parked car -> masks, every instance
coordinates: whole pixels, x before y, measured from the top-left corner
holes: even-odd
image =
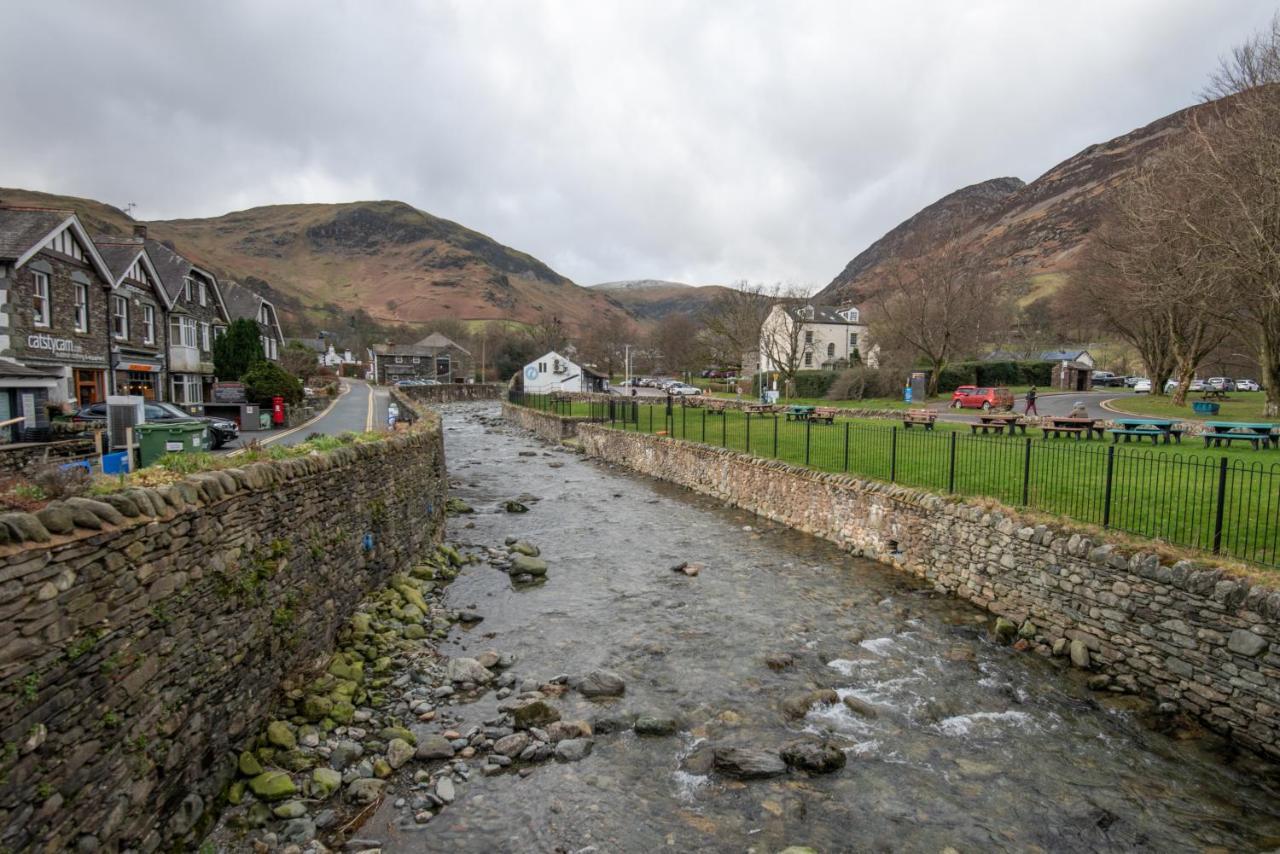
[[[1234,380],[1224,377],[1211,377],[1205,383],[1205,388],[1212,390],[1225,392],[1236,390],[1236,384]]]
[[[1137,386],[1140,382],[1145,381],[1149,382],[1147,378],[1134,375],[1135,376],[1129,376],[1124,378],[1124,383],[1126,387],[1133,388]]]
[[[1193,392],[1199,391],[1203,391],[1205,387],[1204,381],[1199,379],[1192,379],[1189,390]],[[1165,385],[1165,393],[1169,394],[1174,392],[1178,386],[1177,380],[1170,378]]]
[[[239,429],[235,422],[227,419],[203,416],[194,416],[171,403],[163,402],[146,402],[144,406],[144,422],[150,423],[203,422],[209,427],[212,448],[216,450],[239,437]],[[97,403],[81,409],[71,418],[75,422],[105,424],[107,417],[107,403]]]
[[[1235,383],[1237,391],[1250,391],[1254,392],[1262,390],[1260,386],[1255,380],[1249,379],[1236,379]]]
[[[666,388],[668,394],[679,396],[685,396],[698,395],[703,392],[700,388],[690,385],[682,383],[674,383]]]
[[[1137,378],[1137,380],[1132,387],[1132,390],[1136,393],[1150,393],[1152,388],[1151,381],[1146,378]]]
[[[950,404],[952,408],[980,408],[987,412],[993,409],[1007,409],[1012,408],[1014,401],[1013,395],[1009,389],[1004,387],[990,387],[960,386],[954,391]]]
[[[1104,371],[1093,371],[1091,375],[1092,385],[1096,387],[1116,387],[1124,385],[1125,378],[1110,372]]]

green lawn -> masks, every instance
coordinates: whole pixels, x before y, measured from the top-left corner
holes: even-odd
[[[614,428],[667,435],[747,452],[831,472],[845,472],[945,493],[990,497],[1010,506],[1020,506],[1186,547],[1212,550],[1218,511],[1219,483],[1226,469],[1220,553],[1260,564],[1280,565],[1280,450],[1253,451],[1246,446],[1203,450],[1190,437],[1184,446],[1114,445],[1108,440],[1043,439],[1034,427],[1027,436],[973,436],[967,424],[938,422],[935,430],[907,429],[889,420],[840,419],[833,425],[788,421],[781,415],[751,415],[735,410],[720,413],[676,405],[669,417],[663,404],[635,402],[636,420],[612,421]],[[571,412],[561,406],[559,413],[607,418],[606,406],[575,403]],[[1109,504],[1107,500],[1108,468],[1111,472]]]
[[[1263,413],[1266,397],[1264,392],[1229,392],[1226,400],[1212,401],[1220,404],[1220,412],[1214,416],[1197,414],[1192,409],[1192,403],[1203,399],[1199,393],[1189,393],[1185,406],[1177,407],[1172,404],[1172,396],[1157,396],[1143,395],[1129,396],[1110,404],[1111,408],[1135,415],[1178,418],[1188,420],[1211,420],[1257,422],[1275,422],[1280,425],[1280,419],[1266,417]]]

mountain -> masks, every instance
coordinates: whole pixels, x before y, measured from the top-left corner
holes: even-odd
[[[960,189],[929,205],[884,235],[852,260],[817,296],[832,302],[858,302],[875,288],[885,265],[898,259],[909,246],[935,244],[941,239],[956,237],[973,253],[977,254],[986,270],[1005,277],[1025,279],[1026,295],[1038,297],[1068,281],[1076,259],[1106,210],[1108,196],[1142,160],[1183,133],[1189,115],[1207,104],[1179,111],[1110,141],[1090,146],[1027,184],[1016,178],[997,178]]]
[[[335,204],[303,204],[260,207],[211,218],[146,221],[149,236],[169,242],[183,254],[222,277],[233,279],[272,299],[280,310],[287,334],[342,328],[360,308],[375,322],[384,326],[414,325],[445,317],[468,321],[497,320],[533,324],[556,317],[571,329],[600,316],[627,312],[607,294],[580,287],[531,255],[509,248],[483,234],[394,200]],[[136,223],[122,210],[91,200],[13,189],[0,189],[0,199],[7,203],[69,208],[82,217],[91,233],[129,234]]]
[[[591,286],[592,290],[607,292],[614,301],[625,308],[639,320],[652,322],[674,314],[696,314],[708,306],[718,295],[727,289],[721,285],[694,286],[678,282],[649,279],[640,279],[601,283]]]

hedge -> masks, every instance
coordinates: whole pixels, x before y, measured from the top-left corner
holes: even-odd
[[[806,398],[824,398],[838,374],[834,371],[802,371],[795,374],[794,381],[795,397]]]
[[[1053,363],[1040,361],[1000,361],[996,362],[963,362],[950,365],[941,372],[938,387],[940,392],[949,392],[962,385],[993,386],[1014,386],[1033,385],[1045,387],[1050,386]]]

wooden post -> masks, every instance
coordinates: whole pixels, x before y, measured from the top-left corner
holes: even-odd
[[[127,473],[131,473],[134,471],[133,452],[133,439],[134,431],[133,427],[126,427],[126,459],[125,464]]]
[[[94,436],[95,454],[98,458],[99,469],[100,473],[105,473],[105,464],[103,444],[103,430],[94,430]]]

